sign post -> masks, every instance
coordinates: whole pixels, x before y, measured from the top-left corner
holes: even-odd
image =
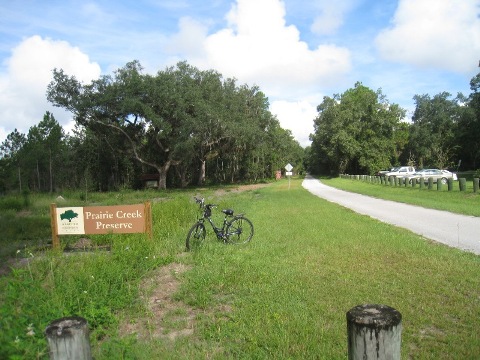
[[[292,171],[293,167],[289,162],[285,167],[286,173],[287,178],[288,176],[289,183],[289,187],[288,187],[290,190],[290,178],[292,175]]]
[[[59,235],[90,234],[129,233],[146,233],[150,239],[152,235],[151,205],[149,201],[143,204],[130,205],[108,206],[72,207],[57,208],[55,204],[51,204],[52,246],[57,250],[60,246]]]

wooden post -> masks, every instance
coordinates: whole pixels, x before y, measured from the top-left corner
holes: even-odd
[[[433,189],[433,178],[429,177],[428,180],[428,188],[429,190]]]
[[[152,239],[153,235],[152,226],[152,218],[151,205],[150,201],[148,201],[144,203],[145,208],[144,212],[145,216],[145,231],[148,235],[149,239]]]
[[[420,182],[420,189],[423,189],[425,185],[424,180],[423,176],[422,178],[421,176],[419,180]]]
[[[447,179],[448,191],[452,191],[453,189],[453,178],[449,178]]]
[[[56,206],[56,205],[57,204],[53,203],[50,206],[51,221],[52,241],[52,248],[58,250],[60,247],[60,243],[57,228]]]
[[[45,331],[49,347],[50,360],[92,360],[92,359],[87,322],[84,318],[78,317],[66,317],[54,321],[49,324]]]
[[[437,190],[440,191],[442,190],[443,185],[441,179],[437,179]]]
[[[348,360],[388,360],[400,360],[401,346],[401,335],[402,327],[401,322],[402,316],[398,311],[385,305],[370,304],[356,306],[347,312],[348,350]]]
[[[459,178],[459,190],[462,191],[466,191],[466,178]]]
[[[479,190],[479,186],[480,178],[474,178],[473,181],[473,189],[474,193],[478,192]]]

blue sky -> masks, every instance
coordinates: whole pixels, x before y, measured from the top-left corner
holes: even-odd
[[[147,73],[154,73],[183,60],[203,70],[215,69],[225,77],[233,77],[251,86],[258,85],[269,99],[270,108],[285,129],[290,129],[302,146],[308,145],[317,106],[325,96],[342,93],[359,81],[374,90],[381,89],[391,103],[397,103],[410,113],[414,110],[413,96],[417,94],[437,94],[446,90],[454,96],[459,92],[470,95],[469,80],[480,71],[480,0],[315,0],[214,0],[210,1],[190,0],[48,0],[0,0],[0,143],[16,128],[26,134],[31,126],[38,124],[48,109],[67,130],[72,127],[72,115],[52,106],[46,101],[45,93],[53,68],[59,68],[85,82],[107,74],[135,59],[139,60]]]

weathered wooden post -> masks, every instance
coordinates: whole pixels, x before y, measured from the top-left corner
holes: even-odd
[[[429,190],[433,189],[433,178],[429,177],[428,180],[428,188]]]
[[[466,178],[459,178],[459,190],[462,191],[466,191]]]
[[[370,360],[374,359],[379,360],[400,360],[401,346],[401,335],[402,327],[401,323],[402,317],[398,311],[386,305],[373,304],[357,305],[347,312],[348,352],[348,360]]]
[[[441,179],[437,179],[437,190],[440,191],[442,190],[443,183],[442,183]]]
[[[425,185],[424,180],[423,176],[422,178],[421,176],[419,180],[420,182],[420,189],[423,189]]]
[[[45,331],[49,347],[50,360],[92,360],[92,359],[87,322],[84,318],[78,317],[67,317],[55,320],[48,325]]]
[[[59,237],[57,229],[56,208],[56,204],[52,203],[50,206],[51,223],[52,239],[52,248],[57,250],[60,249],[60,244]]]
[[[474,178],[473,181],[473,189],[474,193],[478,192],[479,190],[479,186],[480,178]]]
[[[448,191],[453,191],[453,178],[449,178],[447,179]]]

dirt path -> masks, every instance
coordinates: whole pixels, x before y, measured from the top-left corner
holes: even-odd
[[[179,289],[181,275],[191,267],[180,263],[172,263],[155,270],[151,276],[143,281],[140,286],[140,290],[142,294],[141,299],[144,303],[148,312],[144,317],[132,319],[127,318],[121,323],[119,333],[123,336],[135,334],[138,339],[165,338],[173,340],[179,336],[185,336],[193,334],[196,310],[179,301],[174,301],[173,296]],[[170,324],[167,329],[166,323]]]

